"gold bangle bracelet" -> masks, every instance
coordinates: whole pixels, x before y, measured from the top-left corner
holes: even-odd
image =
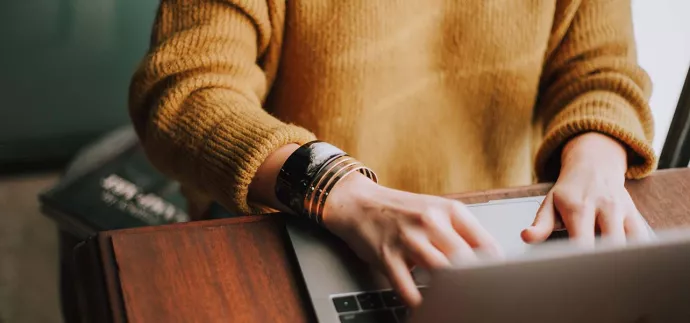
[[[317,175],[310,185],[307,193],[304,198],[303,205],[304,215],[318,223],[322,223],[324,207],[328,196],[331,190],[341,179],[354,172],[358,171],[373,181],[378,182],[376,174],[370,169],[366,167],[360,162],[350,156],[344,155],[330,161]]]
[[[328,167],[326,171],[322,174],[314,187],[314,192],[310,195],[308,199],[305,199],[305,208],[308,217],[313,220],[318,221],[316,215],[316,209],[317,203],[324,192],[324,188],[328,186],[328,185],[336,174],[340,173],[344,169],[348,169],[360,163],[352,158],[348,158],[333,164],[333,167]]]
[[[339,180],[343,178],[345,174],[347,174],[365,167],[360,162],[355,162],[341,168],[336,172],[334,172],[330,178],[320,190],[318,195],[312,203],[316,210],[313,212],[313,216],[317,223],[322,223],[322,216],[323,208],[325,201],[329,194],[331,190]]]
[[[355,159],[346,155],[337,158],[333,160],[327,165],[315,176],[315,180],[310,184],[304,199],[304,209],[308,218],[312,219],[312,213],[314,206],[313,202],[316,196],[320,195],[320,191],[324,181],[328,181],[332,176],[334,172],[337,172],[340,168],[345,167],[351,163],[356,161]]]
[[[352,168],[336,176],[332,182],[329,187],[325,188],[323,193],[316,205],[317,209],[315,215],[316,220],[317,218],[317,223],[323,223],[323,209],[325,205],[326,201],[331,189],[342,179],[354,172],[358,171],[366,176],[366,167],[360,163],[359,165]]]

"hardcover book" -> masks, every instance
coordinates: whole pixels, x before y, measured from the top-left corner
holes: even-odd
[[[100,231],[183,222],[189,221],[184,197],[180,192],[178,183],[158,172],[148,160],[131,127],[127,127],[113,133],[83,150],[75,159],[66,172],[63,178],[56,186],[41,194],[40,199],[44,213],[57,221],[59,226],[80,238],[86,238]],[[226,217],[230,214],[214,212],[214,217]]]

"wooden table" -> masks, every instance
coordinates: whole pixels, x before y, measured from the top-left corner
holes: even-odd
[[[104,232],[77,248],[76,259],[79,268],[81,300],[84,318],[89,322],[305,322],[314,320],[295,261],[288,246],[280,215],[247,217]],[[627,186],[639,209],[654,229],[690,225],[690,168],[660,171],[644,180],[627,182]],[[495,199],[541,195],[547,192],[551,185],[541,184],[525,187],[454,195],[450,196],[470,204]]]

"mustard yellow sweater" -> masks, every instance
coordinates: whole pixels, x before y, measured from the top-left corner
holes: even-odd
[[[335,144],[377,171],[383,185],[415,192],[437,194],[529,184],[536,179],[554,179],[559,170],[559,149],[568,139],[583,132],[596,131],[615,137],[629,148],[628,178],[646,176],[657,164],[652,148],[653,124],[648,102],[651,86],[647,74],[637,65],[629,0],[569,0],[547,1],[499,0],[282,0],[163,0],[154,27],[150,50],[133,78],[130,91],[130,115],[151,161],[161,170],[182,182],[195,196],[218,201],[229,209],[245,213],[261,211],[247,202],[248,185],[260,164],[277,147],[290,143],[304,143],[316,138]]]

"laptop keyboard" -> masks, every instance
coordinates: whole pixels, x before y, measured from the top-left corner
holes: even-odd
[[[391,290],[378,291],[333,295],[331,298],[334,306],[339,315],[340,323],[402,323],[406,322],[409,312],[400,298],[397,293]],[[424,292],[424,287],[420,287],[420,292]]]
[[[394,290],[384,290],[382,291],[361,292],[332,295],[331,299],[338,314],[341,323],[402,323],[406,322],[410,312]],[[553,240],[568,239],[568,234],[566,230],[554,231],[547,240]],[[419,289],[423,296],[426,287],[425,284],[420,284]]]

